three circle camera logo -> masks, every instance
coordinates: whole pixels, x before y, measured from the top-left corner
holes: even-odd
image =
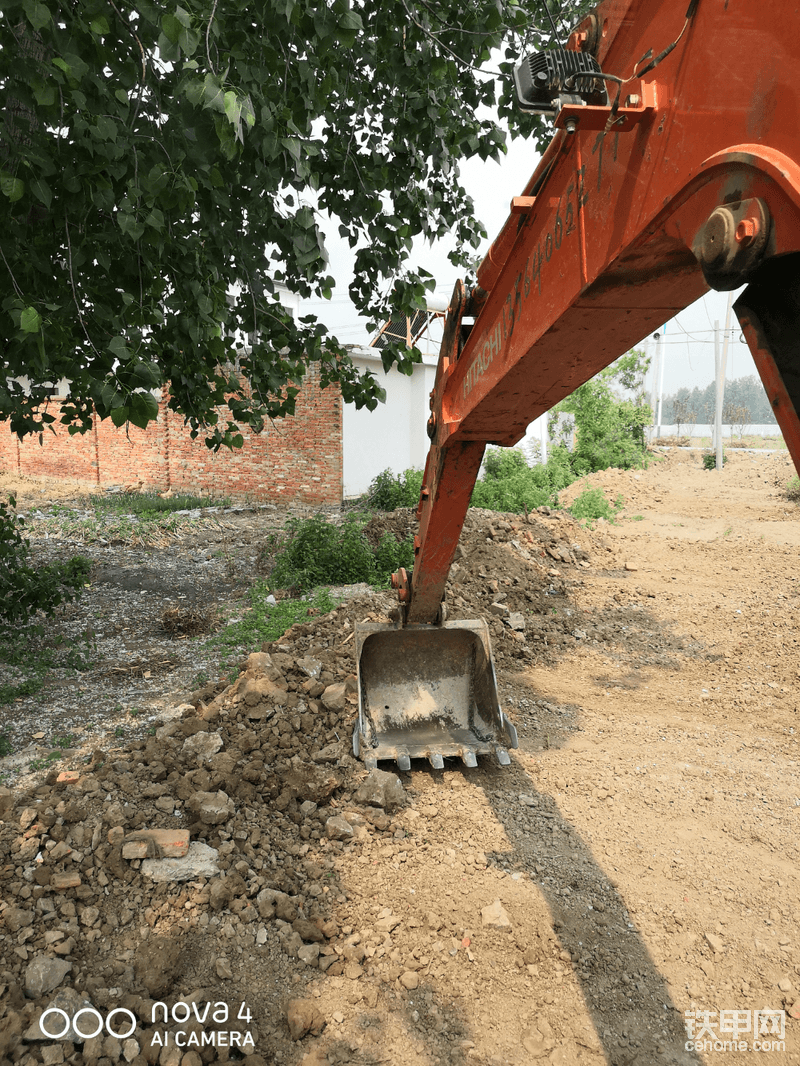
[[[63,1009],[56,1007],[49,1007],[42,1015],[39,1021],[40,1030],[47,1038],[55,1040],[61,1039],[72,1029],[82,1040],[88,1040],[97,1036],[105,1029],[109,1035],[122,1040],[132,1035],[136,1028],[137,1022],[133,1013],[125,1008],[116,1008],[110,1011],[104,1020],[102,1015],[93,1007],[84,1007],[77,1011],[71,1019]],[[125,1031],[116,1032],[112,1027],[112,1020],[115,1015],[124,1015],[130,1022],[130,1028]],[[79,1020],[82,1015],[92,1016],[97,1024],[95,1029],[91,1032],[85,1031],[79,1027]],[[63,1020],[63,1028],[58,1031],[51,1031],[51,1026],[54,1030],[58,1022],[46,1023],[49,1015],[54,1015]]]

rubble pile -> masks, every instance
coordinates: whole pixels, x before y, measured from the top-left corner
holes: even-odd
[[[248,1055],[255,1066],[267,1047],[279,1062],[282,1047],[302,1033],[319,1031],[320,1020],[287,994],[307,970],[355,981],[364,974],[364,947],[342,921],[349,902],[341,874],[365,847],[388,846],[407,835],[398,818],[407,800],[396,774],[365,770],[351,755],[350,741],[357,702],[352,628],[357,620],[388,622],[394,605],[391,595],[374,593],[345,603],[326,616],[293,626],[282,638],[248,655],[235,682],[209,683],[157,721],[150,735],[121,749],[93,751],[90,764],[47,776],[43,784],[25,793],[0,790],[0,1064],[117,1063],[193,1066]],[[550,597],[588,562],[572,522],[543,513],[522,518],[471,511],[447,591],[451,617],[490,617],[498,662],[542,658],[550,645],[565,638],[560,624],[546,616]],[[248,965],[268,970],[273,985],[268,999],[246,1005],[250,1019],[230,1021],[245,1002]],[[388,952],[371,975],[411,991],[419,978]],[[125,1038],[105,1030],[87,1037],[97,1020],[115,1009],[130,1013],[117,1015]],[[218,1019],[183,1018],[182,1012],[219,1000]],[[215,1043],[187,1045],[188,1032],[217,1032]],[[401,919],[389,911],[377,917],[388,935]],[[238,986],[235,997],[225,994],[226,982]],[[70,1021],[83,1010],[86,1025]]]

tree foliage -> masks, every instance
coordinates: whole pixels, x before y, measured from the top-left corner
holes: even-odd
[[[579,476],[610,467],[628,468],[641,466],[646,448],[644,428],[653,422],[652,410],[644,397],[644,380],[651,361],[643,352],[634,350],[622,356],[559,403],[554,410],[572,413],[575,418],[577,440],[572,462],[574,473]],[[621,398],[614,389],[624,390]]]
[[[14,497],[9,497],[8,501],[0,500],[0,633],[19,631],[19,627],[28,623],[40,611],[51,616],[59,604],[72,601],[78,598],[89,575],[91,562],[84,557],[77,556],[65,562],[58,562],[38,567],[33,565],[30,556],[30,545],[24,534],[24,519],[16,514]]]
[[[240,443],[239,423],[259,429],[266,419],[292,413],[298,386],[310,362],[320,365],[322,385],[338,381],[346,400],[373,408],[382,390],[371,374],[358,375],[342,346],[310,315],[295,323],[276,298],[276,284],[302,295],[330,296],[333,286],[320,226],[326,214],[337,218],[340,234],[358,251],[351,293],[359,311],[375,316],[420,305],[431,278],[407,263],[413,239],[457,235],[456,262],[465,264],[485,233],[459,180],[459,159],[497,157],[504,149],[503,119],[518,133],[542,137],[542,120],[513,113],[510,71],[518,56],[542,43],[537,10],[509,0],[184,0],[182,4],[120,0],[6,0],[0,20],[0,75],[3,133],[0,155],[0,268],[6,275],[0,318],[5,373],[0,381],[0,415],[19,435],[40,431],[55,419],[46,408],[49,382],[70,379],[70,400],[63,417],[73,431],[86,431],[94,416],[144,426],[157,415],[153,391],[169,383],[170,402],[212,446]],[[383,357],[408,369],[409,353],[388,349]],[[234,420],[221,426],[215,408],[227,401]],[[568,25],[585,5],[570,1],[562,13]],[[244,335],[253,342],[237,367],[235,354]],[[29,395],[14,379],[22,374],[30,379]]]
[[[723,409],[723,422],[735,425],[754,424],[776,424],[775,414],[759,377],[754,374],[730,380],[725,382],[725,404],[728,414]],[[714,422],[716,383],[712,381],[702,388],[682,387],[673,394],[663,397],[663,422],[668,425],[679,422],[690,426],[697,423],[709,424]],[[745,412],[749,415],[746,419],[739,417]]]

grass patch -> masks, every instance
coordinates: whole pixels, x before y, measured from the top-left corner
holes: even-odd
[[[207,647],[222,650],[220,667],[227,669],[235,657],[239,657],[244,652],[259,648],[263,643],[277,640],[295,623],[312,616],[328,613],[337,605],[326,588],[320,591],[310,600],[285,599],[273,604],[268,603],[269,587],[265,581],[259,581],[248,590],[249,607],[241,619],[228,623],[209,641]]]
[[[399,542],[388,530],[376,546],[371,545],[364,531],[366,516],[353,513],[340,525],[331,524],[322,516],[301,520],[291,520],[282,534],[271,534],[261,552],[260,568],[265,570],[273,588],[287,589],[301,594],[323,585],[344,585],[364,582],[377,586],[387,586],[391,573],[400,566],[413,566],[413,544],[411,540]]]
[[[787,483],[784,495],[789,502],[800,503],[800,478],[796,474]]]
[[[0,734],[0,758],[6,757],[12,753],[13,749],[11,742],[6,734]]]
[[[0,685],[0,706],[5,706],[17,700],[37,695],[45,683],[49,671],[56,669],[67,669],[82,673],[94,665],[91,645],[87,643],[83,648],[62,646],[47,646],[42,626],[31,626],[28,630],[15,634],[0,634],[0,664],[7,679]]]
[[[181,510],[192,510],[231,505],[228,497],[219,499],[189,495],[174,495],[166,498],[154,493],[121,492],[121,493],[94,494],[89,498],[92,509],[99,515],[117,514],[121,515],[153,516]]]
[[[613,502],[609,502],[602,490],[598,488],[584,490],[575,500],[569,510],[573,517],[588,526],[601,518],[613,523],[624,505],[623,496],[618,495]]]

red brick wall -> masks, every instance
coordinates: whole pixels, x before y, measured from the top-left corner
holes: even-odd
[[[37,436],[20,441],[6,428],[0,428],[0,468],[34,476],[74,478],[102,484],[130,484],[142,481],[144,489],[199,493],[282,502],[341,503],[343,473],[341,396],[336,388],[319,389],[319,374],[311,369],[297,398],[295,416],[271,423],[258,436],[243,428],[244,446],[232,452],[225,448],[216,453],[207,448],[201,435],[193,442],[181,416],[160,405],[158,419],[144,431],[133,426],[116,428],[109,419],[95,422],[94,428],[85,435],[72,435],[56,421],[56,435],[45,431],[41,446]],[[226,423],[230,412],[222,408],[219,418]]]

